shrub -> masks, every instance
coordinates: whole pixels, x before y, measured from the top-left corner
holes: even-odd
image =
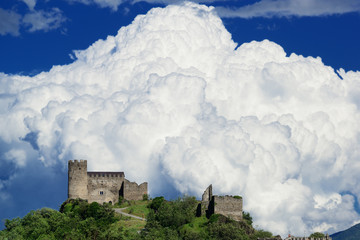
[[[143,201],[148,201],[149,199],[149,195],[147,194],[143,194]]]

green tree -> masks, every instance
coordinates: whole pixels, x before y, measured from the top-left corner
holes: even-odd
[[[312,238],[310,237],[315,238],[324,238],[325,236],[325,234],[318,232],[314,232],[316,233],[312,233],[309,237]]]
[[[152,201],[148,206],[148,208],[149,208],[155,211],[156,212],[160,207],[165,200],[164,197],[160,196],[162,197],[155,197]]]
[[[243,218],[247,223],[247,224],[251,226],[253,222],[253,220],[250,214],[251,213],[245,212],[243,212]]]

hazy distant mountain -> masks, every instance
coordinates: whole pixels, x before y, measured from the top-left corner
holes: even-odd
[[[357,224],[352,227],[346,230],[336,233],[332,235],[331,236],[333,240],[360,240],[360,224]]]

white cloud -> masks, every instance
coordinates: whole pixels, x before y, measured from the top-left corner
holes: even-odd
[[[14,36],[18,36],[19,34],[20,23],[21,15],[13,11],[0,8],[0,35],[5,35],[10,34]]]
[[[25,167],[26,165],[26,152],[22,149],[11,149],[11,150],[5,153],[5,158],[7,161],[11,161],[15,162],[17,166],[21,167]]]
[[[36,4],[36,0],[22,0],[28,7],[31,11],[33,11]]]
[[[246,18],[263,17],[267,18],[278,17],[289,17],[296,16],[294,17],[315,16],[325,16],[338,14],[342,14],[354,12],[360,12],[360,2],[356,0],[305,0],[261,0],[261,1],[238,8],[218,7],[217,10],[221,17],[235,17]]]
[[[99,7],[106,8],[106,7],[110,8],[114,11],[117,11],[119,6],[124,3],[126,2],[130,2],[127,0],[67,0],[70,2],[78,2],[86,5],[95,4],[99,6]]]
[[[48,11],[42,10],[34,10],[35,4],[36,6],[36,1],[24,1],[28,6],[30,10],[23,16],[14,11],[4,9],[0,8],[0,35],[5,35],[10,34],[14,36],[20,36],[20,28],[25,27],[29,32],[42,31],[48,32],[47,31],[59,28],[63,22],[64,23],[67,20],[60,9],[54,8]]]
[[[124,170],[128,178],[139,182],[148,181],[152,195],[165,194],[173,188],[183,193],[200,195],[211,182],[216,193],[244,195],[244,208],[254,216],[255,224],[279,234],[293,233],[302,235],[318,229],[333,232],[348,227],[360,218],[354,207],[354,196],[360,198],[359,153],[360,116],[359,111],[360,73],[340,70],[341,80],[331,67],[323,65],[321,59],[292,54],[288,58],[281,46],[269,41],[244,43],[238,49],[213,8],[190,3],[153,9],[146,15],[138,16],[131,25],[121,28],[117,35],[96,42],[85,51],[75,51],[76,61],[70,65],[58,66],[33,77],[0,74],[0,106],[8,106],[1,111],[0,139],[9,151],[22,150],[35,156],[35,151],[45,166],[65,165],[68,159],[88,159],[89,170]],[[26,160],[27,166],[31,165],[32,158]],[[351,193],[355,196],[340,194],[344,192]],[[34,148],[30,152],[30,143]]]
[[[22,20],[23,24],[27,27],[29,27],[28,31],[32,32],[41,30],[46,32],[47,31],[54,29],[56,29],[60,27],[62,23],[66,21],[66,19],[63,15],[61,10],[57,8],[54,8],[50,11],[44,11],[42,10],[32,11],[26,14],[25,15]]]
[[[162,4],[166,5],[171,4],[178,4],[183,2],[187,2],[188,1],[180,0],[66,0],[69,2],[78,2],[87,5],[94,4],[100,6],[98,7],[106,8],[110,8],[114,11],[117,11],[120,6],[124,3],[130,3],[132,4],[140,2],[147,2],[151,4]],[[216,0],[194,0],[190,2],[201,3],[211,3],[215,1]],[[129,10],[125,8],[125,12]],[[219,0],[222,1],[226,1],[224,0]]]

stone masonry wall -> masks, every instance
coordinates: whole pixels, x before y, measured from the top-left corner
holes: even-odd
[[[230,218],[234,220],[238,221],[242,220],[242,206],[243,208],[242,198],[236,198],[232,196],[217,196],[212,194],[212,185],[209,186],[204,192],[202,196],[202,200],[200,206],[200,215],[204,215],[209,218],[213,214],[221,214]]]
[[[201,207],[201,215],[203,215],[207,217],[210,217],[211,214],[213,214],[213,207],[210,206],[212,198],[212,184],[210,184],[206,189],[203,194],[202,196]]]
[[[127,181],[123,172],[87,172],[87,160],[68,160],[68,198],[73,199],[80,198],[86,200],[90,203],[93,202],[97,202],[101,204],[105,202],[118,203],[119,196],[123,196],[125,200],[142,200],[144,194],[147,194],[147,189],[148,185],[146,182],[139,185],[134,182]]]
[[[133,200],[142,200],[144,194],[147,194],[148,183],[146,182],[143,183],[139,185],[135,182],[130,182],[129,180],[125,179],[124,184],[124,199]]]
[[[327,233],[326,236],[323,238],[314,238],[310,237],[312,238],[308,237],[295,237],[291,236],[284,239],[286,240],[332,240],[332,239]]]
[[[68,198],[77,199],[75,198],[87,199],[88,194],[87,187],[87,162],[86,160],[82,160],[78,161],[78,160],[71,161],[71,159],[68,163]]]
[[[97,202],[101,204],[105,202],[107,203],[109,202],[114,203],[118,202],[119,194],[120,189],[124,180],[124,172],[88,172],[88,185],[87,183],[88,191],[88,202]]]
[[[242,198],[235,198],[232,196],[213,196],[214,200],[214,213],[217,214],[221,214],[230,218],[234,220],[238,221],[242,220]]]

